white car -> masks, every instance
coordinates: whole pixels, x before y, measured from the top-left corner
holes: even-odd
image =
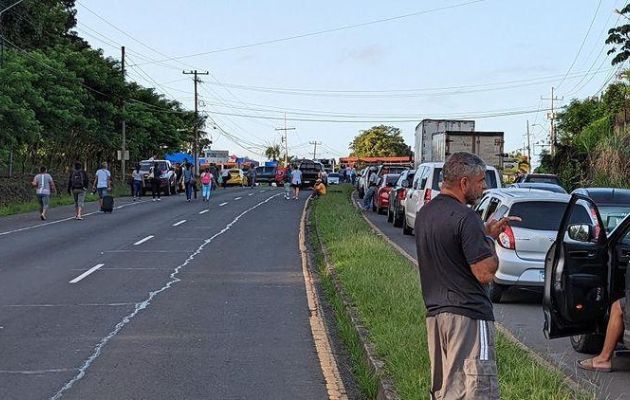
[[[416,215],[422,206],[426,204],[439,194],[443,176],[442,171],[444,162],[430,162],[421,164],[417,167],[412,184],[408,191],[403,203],[404,215],[402,227],[404,235],[412,235],[415,224]],[[488,189],[501,187],[500,175],[494,167],[488,166],[486,170],[486,185]]]
[[[340,184],[340,174],[331,172],[327,174],[327,185],[336,185]]]

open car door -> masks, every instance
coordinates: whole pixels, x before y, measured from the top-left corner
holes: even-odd
[[[544,332],[547,339],[595,332],[606,313],[609,304],[608,281],[609,268],[606,232],[596,205],[590,198],[573,194],[567,207],[560,225],[556,240],[547,254],[545,262],[545,278],[543,302],[543,309],[545,317]],[[577,207],[587,207],[593,224],[571,224],[572,217]]]

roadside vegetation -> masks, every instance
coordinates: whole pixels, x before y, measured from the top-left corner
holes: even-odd
[[[6,216],[30,212],[39,210],[39,204],[34,193],[34,189],[31,188],[32,195],[28,201],[16,201],[1,205],[0,206],[0,216]],[[56,193],[51,196],[49,206],[51,209],[56,207],[74,204],[74,200],[72,195],[68,195],[65,188],[66,187],[58,187],[61,193]],[[116,184],[113,188],[112,193],[114,197],[129,196],[130,194],[130,190],[129,185]],[[85,199],[85,203],[99,200],[98,199],[98,195],[88,192]]]
[[[426,341],[425,310],[422,300],[417,268],[381,238],[375,235],[358,210],[351,205],[350,196],[353,189],[349,184],[330,188],[328,194],[314,202],[311,218],[311,223],[316,225],[320,235],[328,250],[331,263],[336,267],[336,275],[350,299],[357,308],[363,323],[370,332],[370,337],[380,358],[384,361],[386,370],[393,380],[398,392],[403,399],[427,399],[430,383],[430,372]],[[549,399],[553,400],[594,398],[585,393],[575,391],[564,383],[564,375],[541,365],[506,338],[498,334],[497,342],[500,386],[503,399]],[[322,270],[324,285],[331,278]],[[342,313],[335,307],[338,319]],[[353,355],[353,361],[360,357]],[[353,336],[349,333],[342,338]],[[350,348],[352,353],[358,350]],[[357,369],[365,368],[357,365]]]

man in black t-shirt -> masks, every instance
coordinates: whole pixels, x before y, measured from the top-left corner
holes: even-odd
[[[415,230],[418,260],[424,301],[427,309],[427,331],[432,380],[431,399],[499,399],[494,342],[493,310],[484,285],[491,282],[498,267],[498,261],[494,252],[494,240],[506,227],[510,219],[492,220],[484,226],[480,218],[469,205],[473,205],[482,195],[485,188],[485,163],[478,156],[468,153],[453,153],[443,166],[443,185],[439,195],[421,208],[416,217]]]

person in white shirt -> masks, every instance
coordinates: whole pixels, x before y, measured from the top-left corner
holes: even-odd
[[[294,165],[291,174],[291,187],[293,188],[294,192],[294,199],[298,201],[299,193],[302,181],[302,173],[296,165]]]
[[[107,168],[107,162],[103,162],[100,169],[96,171],[93,187],[93,191],[97,191],[99,196],[99,206],[102,207],[102,198],[110,192],[112,184],[111,175],[110,171]]]
[[[51,192],[56,191],[55,185],[53,179],[51,175],[47,173],[47,168],[43,166],[40,169],[40,173],[35,176],[32,182],[32,186],[36,188],[36,192],[38,201],[40,206],[40,216],[41,220],[47,220],[47,210],[48,210]]]

